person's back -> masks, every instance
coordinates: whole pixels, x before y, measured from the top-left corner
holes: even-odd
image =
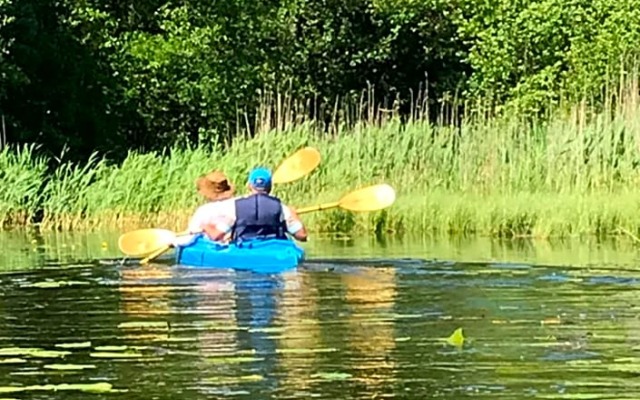
[[[233,214],[234,198],[229,199],[214,201],[207,203],[198,207],[192,216],[189,221],[187,230],[191,233],[199,233],[203,232],[205,226],[220,223],[218,222],[228,220],[228,216]]]
[[[299,241],[307,241],[307,235],[306,230],[294,210],[281,203],[277,197],[270,195],[271,187],[271,174],[269,170],[262,168],[257,168],[250,173],[248,184],[251,194],[234,200],[234,213],[227,221],[226,225],[219,223],[208,225],[205,231],[211,239],[218,240],[229,232],[233,241],[240,242],[248,240],[265,239],[287,239],[287,232]]]
[[[233,212],[233,203],[234,189],[233,185],[229,183],[225,174],[220,171],[212,171],[206,175],[199,177],[196,181],[197,192],[208,200],[208,202],[198,207],[189,220],[187,230],[192,235],[179,237],[174,244],[183,246],[189,244],[195,239],[196,235],[203,232],[208,225],[214,225],[227,220],[229,215]]]
[[[268,194],[264,193],[256,193],[247,197],[241,198],[235,200],[235,221],[232,232],[232,240],[246,240],[258,238],[267,239],[267,238],[282,239],[287,239],[286,233],[287,229],[286,222],[284,218],[282,205],[279,199]]]

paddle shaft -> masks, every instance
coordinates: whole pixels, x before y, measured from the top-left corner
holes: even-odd
[[[140,264],[146,264],[151,260],[159,256],[168,250],[174,245],[172,243],[161,247],[156,250],[154,250],[151,254],[144,258],[140,261]],[[175,236],[177,237],[187,235],[201,233],[199,232],[181,231],[183,232],[176,233]]]
[[[160,248],[152,253],[151,254],[140,261],[140,264],[144,265],[148,263],[151,260],[159,256],[163,253],[170,249],[171,245],[167,245]]]
[[[313,206],[296,209],[296,214],[301,214],[328,209],[340,207],[341,202],[332,202],[330,203],[326,203]]]

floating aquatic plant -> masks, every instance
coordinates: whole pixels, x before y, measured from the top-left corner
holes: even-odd
[[[457,328],[447,339],[447,343],[453,346],[460,348],[463,346],[465,338],[464,339],[463,333],[463,329],[461,328]]]
[[[119,324],[117,328],[126,329],[134,329],[155,328],[161,328],[168,329],[168,323],[165,321],[132,321],[130,322],[124,322]]]
[[[38,358],[52,358],[63,357],[72,353],[65,351],[46,350],[38,348],[22,348],[14,347],[12,348],[4,348],[0,349],[0,356],[26,356]]]
[[[49,365],[44,365],[44,368],[48,369],[57,370],[64,370],[62,371],[71,370],[78,370],[91,369],[96,368],[95,365],[69,364],[51,364]]]
[[[311,375],[311,378],[316,378],[329,381],[338,381],[351,379],[352,375],[348,373],[336,372],[320,372]]]
[[[93,393],[101,393],[116,392],[111,384],[106,382],[99,382],[101,383],[83,384],[59,384],[55,385],[51,384],[43,385],[19,386],[8,386],[0,387],[0,393],[13,393],[29,391],[79,391]]]
[[[92,342],[88,341],[86,342],[66,343],[64,343],[56,344],[55,347],[68,349],[72,349],[87,348],[91,347],[91,343]]]

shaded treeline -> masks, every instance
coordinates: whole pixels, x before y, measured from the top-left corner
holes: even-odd
[[[640,0],[605,0],[593,1],[535,0],[520,2],[505,0],[350,0],[233,0],[214,2],[187,0],[0,0],[0,114],[4,117],[6,142],[13,143],[37,142],[56,156],[65,146],[72,150],[67,157],[85,159],[95,149],[111,158],[122,158],[128,149],[157,150],[166,146],[203,145],[225,142],[244,129],[254,130],[258,107],[268,93],[282,93],[307,105],[298,111],[300,118],[314,117],[324,122],[335,119],[336,102],[358,103],[363,92],[375,87],[375,96],[368,99],[407,114],[419,91],[429,102],[432,119],[443,103],[456,102],[471,107],[502,113],[506,107],[528,115],[539,113],[562,100],[598,100],[602,90],[619,79],[632,64],[640,45]]]

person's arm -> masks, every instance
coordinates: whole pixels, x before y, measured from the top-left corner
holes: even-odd
[[[227,242],[228,240],[227,236],[231,233],[235,220],[235,215],[233,206],[234,202],[222,202],[220,203],[216,203],[216,207],[210,213],[208,217],[201,225],[201,229],[209,239],[218,242]]]
[[[226,232],[224,231],[219,229],[219,227],[215,224],[206,224],[203,228],[204,233],[212,240],[215,241],[221,241],[225,238]]]
[[[201,226],[204,219],[206,215],[206,206],[199,206],[189,220],[186,232],[180,235],[176,236],[172,244],[175,247],[182,247],[187,246],[193,242],[197,238],[198,234],[203,233]]]
[[[283,205],[282,207],[288,233],[292,235],[295,239],[302,242],[307,242],[308,236],[306,229],[303,224],[296,212],[293,208]]]
[[[204,232],[211,240],[219,242],[227,242],[229,238],[228,237],[231,233],[234,224],[236,219],[229,216],[219,216],[214,220],[207,223],[202,227]]]

